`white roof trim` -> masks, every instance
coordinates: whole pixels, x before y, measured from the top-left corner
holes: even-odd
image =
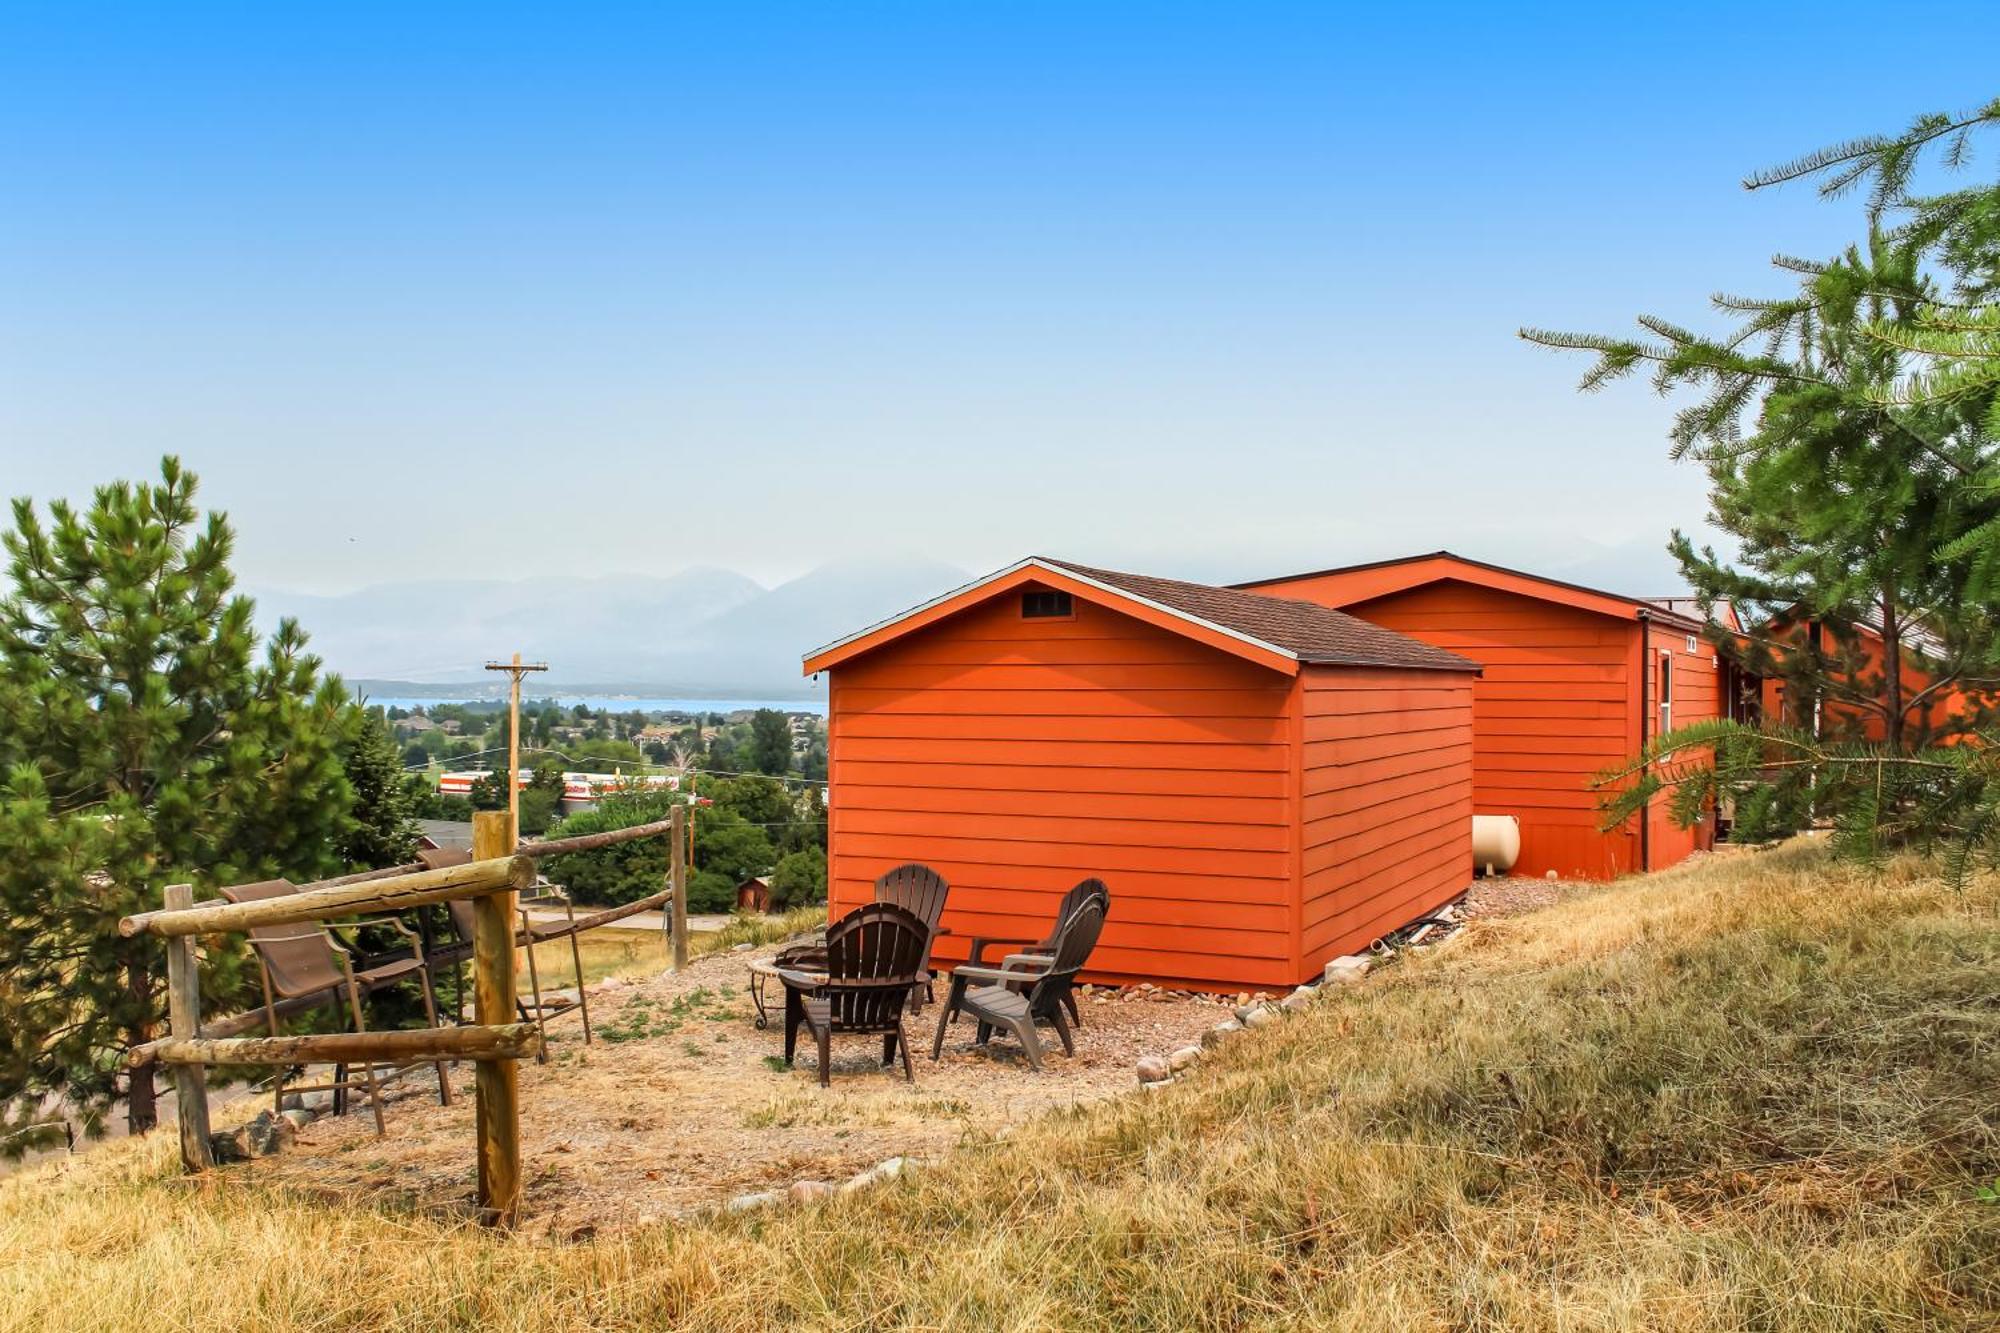
[[[1114,599],[1139,605],[1288,660],[1298,660],[1298,653],[1232,628],[1218,624],[1040,557],[1030,556],[930,599],[802,655],[802,662],[824,655],[1025,569],[1033,568],[1092,587]]]

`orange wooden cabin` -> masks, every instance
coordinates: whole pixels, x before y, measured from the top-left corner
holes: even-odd
[[[1933,690],[1933,678],[1916,646],[1941,654],[1941,648],[1916,627],[1904,627],[1906,646],[1901,656],[1905,727],[1928,743],[1955,744],[1968,739],[1995,702],[1993,693],[1955,680]],[[1882,697],[1887,657],[1879,627],[1862,622],[1842,629],[1813,618],[1798,615],[1796,609],[1760,625],[1759,635],[1777,645],[1811,643],[1835,665],[1851,664],[1855,682],[1873,696]],[[1790,697],[1790,689],[1780,676],[1763,682],[1762,704],[1765,717],[1792,727],[1821,731],[1842,738],[1882,742],[1886,732],[1883,714],[1836,699],[1823,700],[1816,711],[1811,700]]]
[[[937,958],[962,961],[971,936],[1042,939],[1063,893],[1083,877],[1101,876],[1113,892],[1111,914],[1089,970],[1093,977],[1230,991],[1288,986],[1460,894],[1469,883],[1475,665],[1462,657],[1313,604],[1030,558],[806,656],[807,673],[829,672],[829,908],[836,915],[870,900],[875,877],[905,860],[929,863],[952,883]]]
[[[1692,830],[1677,827],[1667,815],[1665,796],[1622,828],[1600,832],[1594,776],[1635,755],[1651,736],[1703,719],[1754,697],[1754,682],[1743,685],[1702,634],[1705,622],[1665,604],[1598,591],[1441,552],[1237,585],[1258,594],[1310,599],[1479,661],[1485,672],[1474,687],[1474,811],[1518,817],[1522,844],[1515,874],[1597,878],[1672,865],[1713,840],[1713,818]]]

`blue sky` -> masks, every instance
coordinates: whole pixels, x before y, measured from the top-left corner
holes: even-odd
[[[1828,253],[1856,233],[1856,211],[1799,190],[1745,194],[1742,173],[1823,143],[1992,97],[1998,19],[1978,6],[1740,6],[1367,9],[1316,6],[137,7],[50,4],[0,10],[0,490],[70,496],[178,451],[237,523],[246,583],[325,592],[443,572],[595,575],[719,562],[771,580],[838,558],[917,555],[985,569],[1032,550],[1193,577],[1237,577],[1439,547],[1610,579],[1666,581],[1665,531],[1701,518],[1701,476],[1664,458],[1668,406],[1639,386],[1577,396],[1581,364],[1519,343],[1517,325],[1618,330],[1639,310],[1700,322],[1709,291],[1767,289],[1770,252]]]

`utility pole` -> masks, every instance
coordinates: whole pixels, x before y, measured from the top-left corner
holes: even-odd
[[[485,670],[508,672],[510,679],[508,769],[508,803],[510,838],[517,843],[520,835],[518,810],[519,798],[519,716],[522,677],[527,673],[548,671],[547,663],[524,664],[517,650],[509,663],[487,662]]]

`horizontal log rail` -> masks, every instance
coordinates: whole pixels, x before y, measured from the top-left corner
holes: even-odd
[[[522,843],[507,812],[481,812],[473,818],[473,861],[434,869],[396,866],[335,877],[272,898],[194,903],[191,885],[168,885],[163,909],[121,918],[118,933],[128,938],[147,933],[167,940],[171,1035],[130,1049],[127,1064],[165,1063],[174,1067],[184,1163],[191,1172],[214,1165],[208,1138],[205,1065],[363,1063],[381,1125],[377,1066],[439,1062],[441,1100],[447,1100],[442,1060],[470,1059],[475,1065],[479,1206],[484,1221],[505,1227],[515,1220],[521,1196],[518,1075],[514,1062],[538,1052],[542,1038],[538,1024],[516,1022],[514,955],[517,948],[593,928],[672,902],[676,971],[685,958],[684,806],[675,806],[670,820],[573,838]],[[352,996],[356,1032],[238,1037],[260,1022],[324,1002],[325,994],[299,996],[207,1026],[201,1024],[195,936],[402,911],[461,899],[472,901],[474,938],[446,955],[473,958],[475,1025],[363,1032],[358,994]],[[646,898],[593,914],[542,935],[516,928],[517,894],[535,886],[538,860],[664,834],[675,835],[669,888]]]
[[[307,883],[296,887],[300,892],[375,881],[424,870],[423,862],[410,862],[392,866],[372,869]],[[159,912],[153,911],[138,914],[126,919],[135,923],[133,929],[123,933],[134,935],[146,929],[148,923]],[[193,908],[209,908],[229,905],[227,899],[219,897],[194,902],[188,905]]]
[[[673,893],[668,889],[638,900],[576,918],[573,925],[565,920],[560,930],[548,930],[556,921],[539,922],[542,933],[532,935],[528,930],[517,930],[514,943],[519,948],[565,939],[572,934],[581,934],[649,910],[661,909],[672,901]],[[426,952],[426,959],[435,966],[454,963],[470,954],[470,942],[459,941],[437,946]]]
[[[669,819],[614,830],[543,841],[522,841],[517,845],[518,854],[540,859],[587,851],[669,833],[673,821]]]
[[[535,877],[534,861],[518,854],[351,884],[305,889],[281,897],[138,914],[120,920],[119,933],[127,938],[144,932],[164,937],[243,931],[259,926],[290,924],[372,912],[394,912],[434,903],[482,897],[493,892],[532,888]]]
[[[562,839],[519,842],[515,854],[537,860],[596,849],[664,834],[671,830],[671,820],[661,820],[637,826]],[[298,894],[311,893],[323,889],[376,882],[424,872],[423,862],[412,862],[355,872],[299,885]],[[163,913],[153,910],[121,920],[120,932],[128,937],[150,930],[152,920]],[[229,906],[228,900],[219,897],[195,902],[190,907],[197,910]]]
[[[506,1025],[403,1029],[376,1032],[320,1034],[225,1039],[169,1038],[152,1044],[154,1059],[166,1064],[227,1064],[398,1063],[451,1059],[520,1059],[532,1056],[539,1046],[539,1032],[534,1023],[514,1023]],[[140,1062],[137,1048],[128,1057],[128,1063]]]
[[[670,888],[635,901],[576,919],[573,933],[581,933],[607,925],[642,912],[667,906],[673,896]],[[202,1039],[219,1039],[237,1036],[265,1026],[268,1012],[262,1007],[203,1023],[198,1034]],[[327,993],[316,993],[280,999],[272,1006],[271,1013],[280,1019],[327,1005]],[[455,963],[471,955],[470,941],[459,941],[432,948],[425,953],[427,964],[438,967]],[[130,1063],[136,1065],[158,1058],[156,1052],[172,1038],[162,1038],[130,1048]],[[572,933],[566,922],[564,930],[539,936],[535,943],[546,943]],[[516,932],[516,947],[529,943],[527,932]]]

